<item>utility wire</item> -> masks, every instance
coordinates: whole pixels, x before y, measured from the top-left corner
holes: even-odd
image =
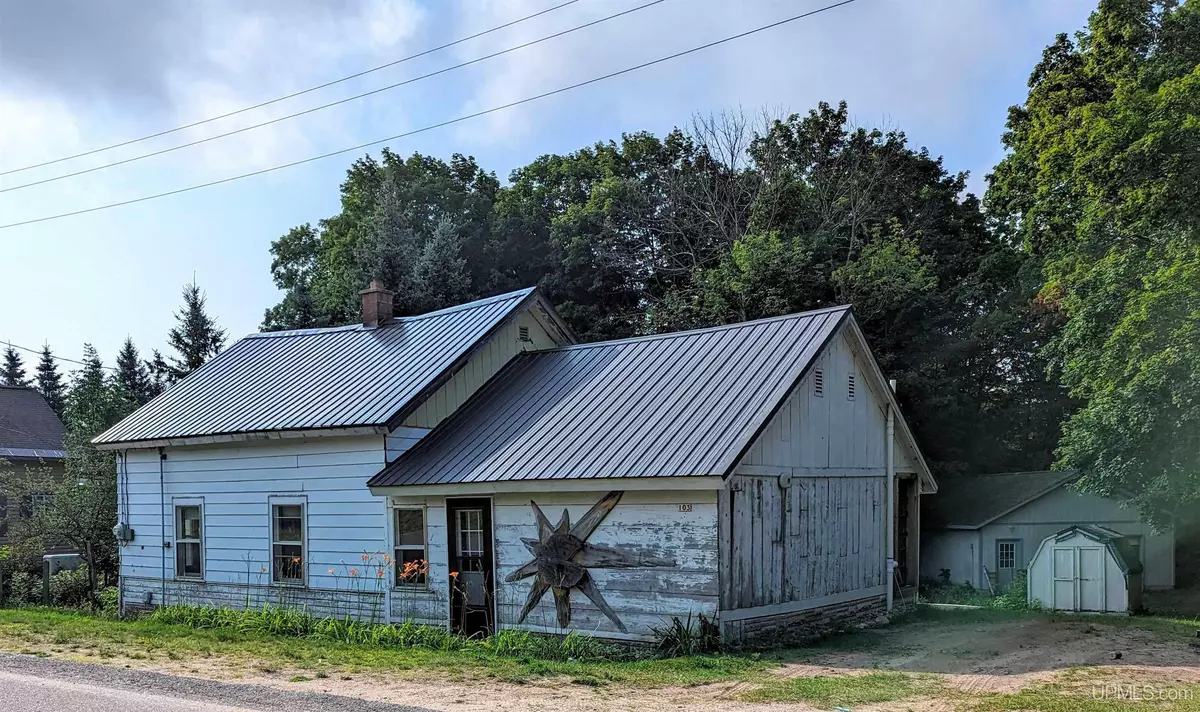
[[[22,350],[39,356],[43,353],[42,350],[37,350],[15,344],[11,342],[5,341],[0,342],[11,348]],[[61,361],[76,364],[82,366],[89,365],[85,362],[55,355],[51,352],[51,358]],[[102,365],[102,369],[116,371],[116,368]]]
[[[0,225],[0,230],[110,209],[210,187],[309,163],[352,152],[422,133],[532,102],[637,71],[740,39],[852,3],[857,0],[843,0],[823,7],[656,59],[590,79],[532,96],[392,136],[276,166],[173,190],[93,207],[17,222]]]
[[[639,6],[511,47],[445,68],[389,85],[297,112],[186,143],[105,164],[35,181],[0,189],[1,194],[81,175],[133,162],[183,149],[288,120],[384,92],[475,64],[538,44],[660,4],[668,0],[653,0]]]
[[[163,136],[264,107],[338,84],[390,67],[505,29],[576,3],[581,0],[569,0],[540,11],[465,37],[374,67],[337,79],[250,106],[141,137],[22,167],[0,171],[0,176],[7,175],[87,156]]]

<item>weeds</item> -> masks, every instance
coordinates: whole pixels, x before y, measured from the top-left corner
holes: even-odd
[[[673,617],[670,625],[661,627],[651,627],[651,631],[656,640],[659,653],[669,657],[694,655],[717,652],[720,648],[720,635],[718,626],[701,614],[695,624],[690,612],[685,623],[678,617]]]

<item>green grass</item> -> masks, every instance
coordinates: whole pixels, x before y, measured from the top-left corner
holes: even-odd
[[[1042,712],[1194,712],[1200,709],[1200,685],[1187,685],[1177,684],[1169,686],[1158,684],[1148,687],[1134,686],[1143,699],[1122,699],[1111,690],[1107,699],[1102,688],[1096,691],[1086,686],[1068,690],[1057,684],[1046,684],[1014,693],[982,695],[966,701],[961,707],[969,712],[1025,712],[1031,710]],[[1154,694],[1162,695],[1155,699]]]
[[[914,675],[894,672],[874,672],[860,675],[829,677],[820,676],[789,678],[766,683],[760,687],[741,696],[745,701],[760,702],[803,702],[822,707],[842,706],[899,701],[933,695],[930,685],[936,683],[924,680],[925,676]]]
[[[29,652],[51,645],[76,658],[97,659],[105,655],[186,661],[198,658],[212,658],[261,671],[338,672],[386,671],[391,674],[419,676],[431,670],[452,679],[487,678],[519,683],[547,677],[562,677],[586,684],[618,684],[640,687],[671,685],[689,686],[713,682],[750,679],[764,672],[769,664],[758,656],[704,655],[664,659],[616,660],[546,659],[535,656],[537,649],[518,645],[513,637],[500,637],[473,645],[440,649],[424,647],[392,647],[377,642],[349,643],[322,637],[293,637],[236,628],[199,628],[179,623],[167,623],[148,618],[122,621],[93,617],[85,614],[38,609],[0,609],[0,649]],[[498,639],[511,649],[499,649]]]

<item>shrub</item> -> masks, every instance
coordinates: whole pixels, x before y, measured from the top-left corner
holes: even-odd
[[[1014,575],[1012,580],[1001,594],[991,599],[989,603],[990,607],[1005,610],[1034,610],[1042,607],[1038,601],[1030,602],[1027,596],[1027,571],[1019,570]]]
[[[118,587],[110,586],[101,589],[96,592],[94,605],[103,616],[110,617],[116,617],[119,613],[119,601],[120,597]]]
[[[17,571],[11,574],[6,574],[5,581],[5,600],[7,605],[35,605],[41,603],[41,577],[25,571]]]
[[[674,616],[670,625],[661,627],[652,627],[651,631],[655,637],[658,651],[665,656],[687,656],[718,651],[720,646],[719,628],[701,614],[694,623],[690,612],[685,622]]]
[[[81,608],[92,604],[92,599],[88,572],[86,564],[82,564],[74,571],[66,570],[58,572],[50,577],[50,591],[51,601],[54,605],[72,608]]]

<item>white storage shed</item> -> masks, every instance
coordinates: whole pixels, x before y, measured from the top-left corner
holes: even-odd
[[[1028,568],[1028,597],[1030,601],[1038,601],[1047,608],[1058,610],[1095,612],[1133,612],[1141,607],[1142,565],[1133,540],[1112,529],[1095,525],[1075,525],[1043,539]]]

